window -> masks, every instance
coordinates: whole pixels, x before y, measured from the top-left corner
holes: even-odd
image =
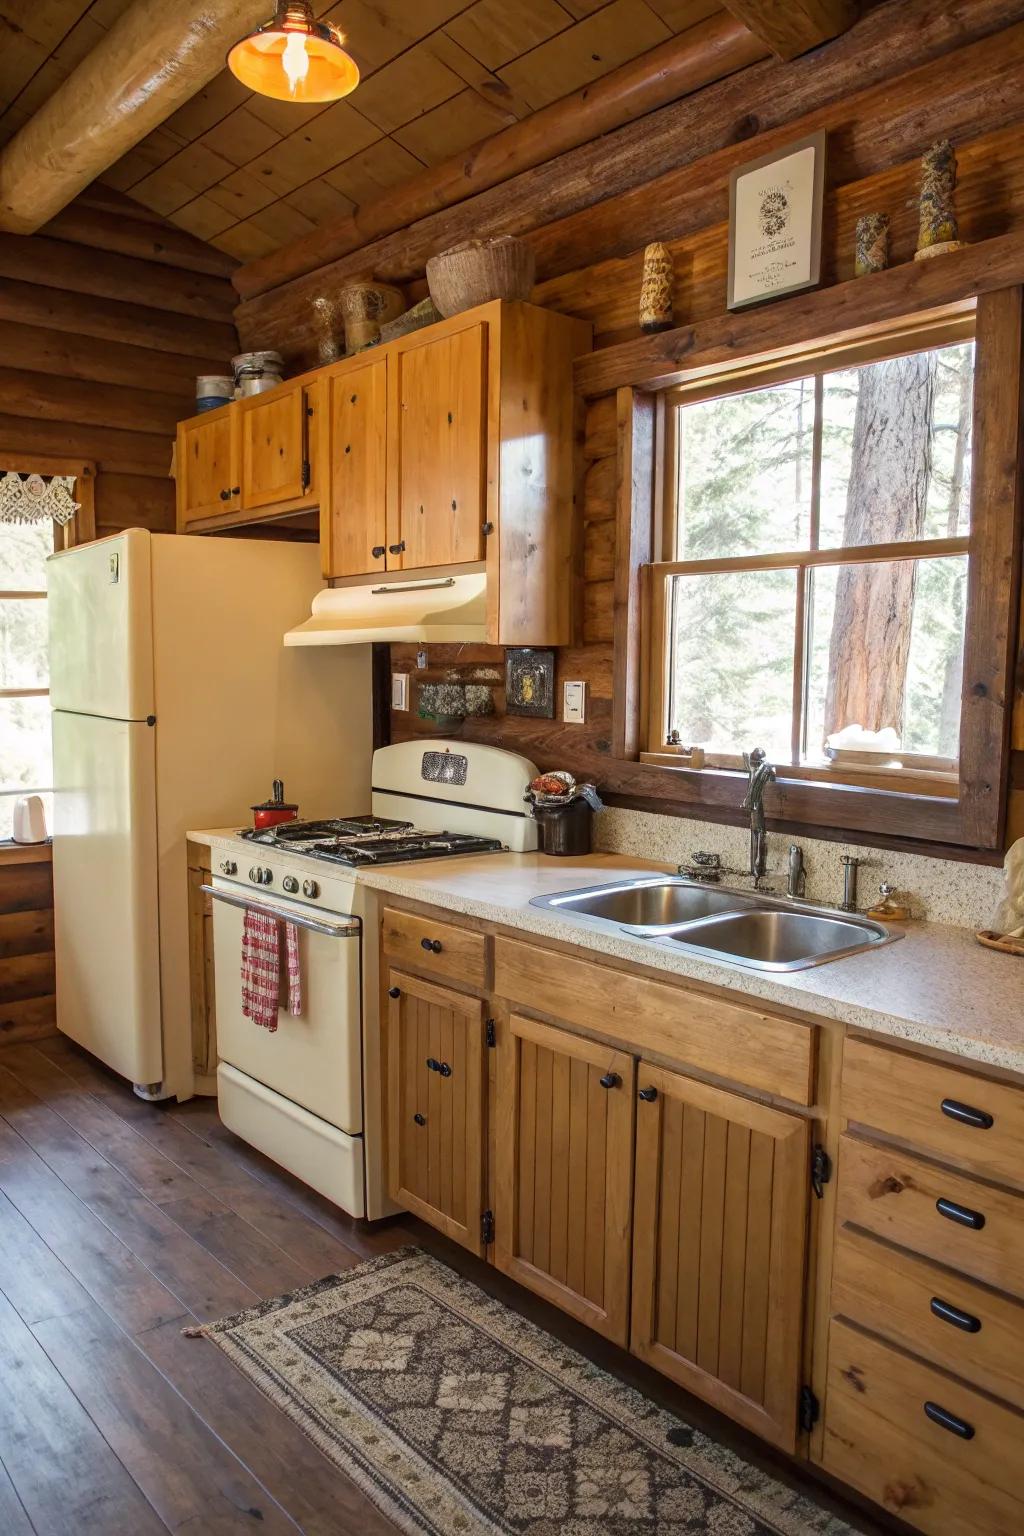
[[[42,793],[47,804],[48,823],[52,825],[51,789],[52,777],[48,670],[45,560],[53,552],[54,526],[49,520],[35,524],[0,524],[0,840],[10,839],[14,802],[18,796],[33,792]]]
[[[698,746],[708,769],[742,767],[742,752],[761,745],[775,765],[796,778],[888,787],[956,798],[959,772],[961,695],[971,547],[972,420],[975,347],[963,320],[945,332],[945,343],[887,356],[853,353],[715,394],[676,391],[666,400],[672,472],[666,522],[666,559],[655,567],[654,623],[663,666],[649,716],[651,752]]]

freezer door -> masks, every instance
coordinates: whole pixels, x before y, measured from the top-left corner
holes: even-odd
[[[53,859],[58,1028],[134,1084],[159,1084],[163,1078],[161,1028],[156,841],[155,730],[144,724],[57,711],[53,715],[55,804]]]
[[[111,538],[89,543],[51,557],[47,564],[51,704],[56,709],[125,720],[144,720],[155,713],[151,575],[151,536],[146,530],[132,529]]]

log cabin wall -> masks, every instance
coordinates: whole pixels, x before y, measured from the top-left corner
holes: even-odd
[[[792,64],[757,64],[643,121],[649,125],[702,101],[706,105],[695,137],[706,152],[690,163],[617,191],[556,221],[531,224],[529,209],[516,211],[517,226],[537,248],[539,277],[535,301],[593,321],[598,349],[635,337],[643,244],[663,239],[674,253],[676,325],[723,314],[726,288],[728,178],[732,167],[820,127],[829,131],[823,286],[853,278],[853,227],[860,213],[885,209],[891,216],[891,264],[911,261],[916,241],[916,197],[920,153],[940,136],[954,139],[960,166],[958,202],[962,238],[974,242],[1024,228],[1024,4],[985,0],[941,11],[921,0],[875,8],[850,33]],[[614,396],[591,400],[584,415],[579,644],[557,656],[556,706],[560,714],[562,680],[581,678],[587,683],[587,720],[582,726],[505,715],[502,650],[485,647],[427,647],[427,669],[418,671],[416,647],[392,646],[391,669],[411,674],[410,709],[391,713],[392,740],[454,732],[417,714],[418,681],[451,676],[494,683],[495,714],[465,722],[454,734],[524,752],[542,767],[564,767],[598,782],[618,803],[693,815],[668,801],[646,802],[637,793],[635,765],[611,757],[615,546],[616,453]],[[1024,834],[1024,659],[1019,667],[1007,841]],[[399,265],[419,249],[422,223],[407,233]],[[650,135],[655,159],[659,134]]]
[[[0,452],[32,465],[34,454],[96,463],[95,516],[98,537],[132,526],[174,531],[174,483],[169,476],[176,421],[194,410],[196,373],[223,373],[238,345],[232,319],[231,260],[120,196],[97,189],[77,201],[35,237],[0,234]],[[49,850],[0,850],[0,1041],[36,1038],[54,1031],[53,899]]]

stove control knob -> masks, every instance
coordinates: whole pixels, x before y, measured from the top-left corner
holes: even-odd
[[[258,871],[260,882],[265,885],[270,885],[273,881],[273,871],[268,867],[264,867]]]
[[[317,882],[312,879],[307,879],[303,881],[302,890],[303,895],[310,899],[316,899],[320,893],[320,888]]]
[[[220,862],[219,869],[224,875],[231,876],[237,874],[237,863],[233,860],[229,859],[225,859]]]
[[[282,888],[286,893],[293,894],[297,893],[299,889],[299,881],[295,876],[287,875],[282,879]]]
[[[259,877],[256,867],[250,867],[248,874],[249,880],[253,883],[258,883]]]

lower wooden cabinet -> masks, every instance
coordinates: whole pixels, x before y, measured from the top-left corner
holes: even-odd
[[[478,1000],[393,969],[388,974],[389,1005],[387,1038],[388,1136],[388,1192],[394,1200],[476,1254],[484,1252],[481,1222],[484,1205],[484,1035],[483,1004]]]
[[[801,1118],[641,1062],[638,1071],[631,1348],[639,1357],[776,1445],[791,1451],[797,1442],[807,1225],[809,1125]]]
[[[565,1031],[513,1014],[499,1039],[495,1137],[495,1263],[500,1269],[617,1343],[628,1343],[635,1064],[630,1056]]]

